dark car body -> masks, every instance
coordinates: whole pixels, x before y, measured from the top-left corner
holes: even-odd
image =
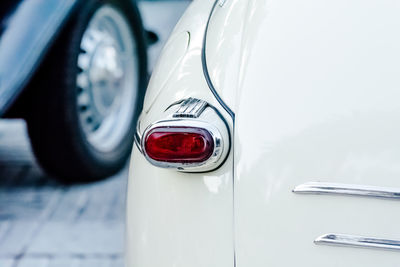
[[[72,12],[82,0],[2,0],[0,3],[0,116],[2,116],[13,103],[21,93],[44,57],[53,40],[54,40]]]

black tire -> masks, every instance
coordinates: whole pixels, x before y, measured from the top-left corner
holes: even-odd
[[[88,182],[102,179],[118,172],[126,163],[132,148],[137,118],[141,110],[147,81],[147,65],[145,33],[139,12],[134,2],[127,0],[83,0],[79,9],[72,17],[68,23],[46,58],[39,72],[34,78],[31,93],[31,112],[27,116],[28,131],[33,150],[39,163],[49,175],[58,178],[65,182]],[[91,18],[99,8],[106,4],[111,5],[127,19],[136,42],[136,53],[139,63],[139,83],[131,86],[138,86],[138,94],[135,108],[130,127],[117,147],[110,152],[102,152],[89,143],[79,120],[78,109],[76,101],[77,93],[76,77],[80,70],[77,65],[78,56],[81,51],[80,47],[81,39],[88,25]]]

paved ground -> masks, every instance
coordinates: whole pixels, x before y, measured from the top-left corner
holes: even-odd
[[[125,203],[125,191],[127,179],[127,167],[118,174],[104,181],[86,185],[65,186],[46,176],[36,164],[31,152],[23,121],[4,121],[0,122],[0,267],[59,267],[72,266],[119,267],[123,266],[124,215]],[[150,65],[154,66],[155,61],[164,43],[177,20],[188,5],[186,1],[140,2],[140,5],[146,26],[159,34],[161,41],[150,49]]]

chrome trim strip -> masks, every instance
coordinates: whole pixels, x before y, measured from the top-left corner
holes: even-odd
[[[137,121],[135,134],[134,135],[134,142],[140,152],[143,154],[142,148],[141,145],[141,141],[142,137],[141,132],[141,118],[142,114],[141,114],[138,119]]]
[[[222,7],[224,6],[227,1],[228,0],[219,0],[219,6]]]
[[[343,246],[361,248],[367,248],[380,249],[393,250],[400,251],[400,240],[395,240],[375,238],[354,235],[340,234],[326,234],[317,238],[314,242],[317,245],[324,245]]]
[[[310,182],[296,186],[293,190],[293,192],[299,194],[317,194],[340,195],[358,196],[365,197],[369,197],[400,200],[400,188],[393,188],[364,185],[341,184],[337,183],[315,182]]]
[[[203,45],[201,54],[201,58],[203,71],[204,76],[208,86],[215,97],[216,99],[228,114],[232,117],[233,121],[235,120],[235,114],[219,95],[214,86],[209,74],[206,57],[206,52],[207,36],[210,22],[218,3],[219,3],[219,0],[216,0],[212,7],[206,26],[206,27],[203,40]]]
[[[137,132],[135,132],[134,138],[134,142],[140,152],[143,154],[142,148],[141,145],[141,138],[139,133]]]

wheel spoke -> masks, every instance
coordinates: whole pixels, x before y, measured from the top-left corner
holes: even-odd
[[[100,151],[109,151],[116,147],[126,135],[132,122],[137,94],[136,86],[138,79],[137,63],[138,59],[135,48],[135,38],[128,22],[124,16],[110,5],[103,5],[93,16],[82,38],[80,47],[82,51],[78,56],[77,66],[82,70],[77,76],[76,83],[78,88],[77,103],[79,114],[80,122],[89,142]]]
[[[89,80],[86,73],[82,72],[78,74],[77,79],[77,86],[82,89],[87,89],[89,86]]]
[[[89,69],[90,63],[90,55],[86,54],[80,54],[78,57],[78,67],[80,67],[83,71],[87,71]]]
[[[90,104],[91,100],[90,99],[90,95],[86,92],[84,91],[78,95],[78,100],[77,98],[78,106],[88,106]]]

